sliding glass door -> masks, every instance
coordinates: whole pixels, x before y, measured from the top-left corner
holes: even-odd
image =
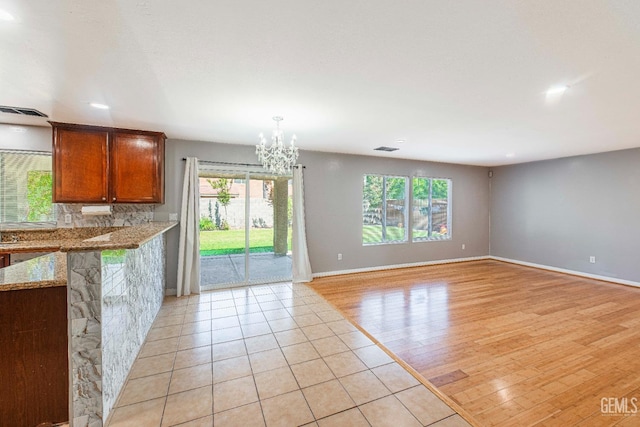
[[[201,285],[203,289],[213,289],[257,283],[264,283],[291,280],[291,180],[287,177],[279,177],[256,172],[236,172],[216,170],[205,170],[200,172],[200,229]]]

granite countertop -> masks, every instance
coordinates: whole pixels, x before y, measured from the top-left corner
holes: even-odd
[[[156,236],[176,226],[179,222],[152,222],[134,226],[118,227],[111,227],[107,233],[79,241],[75,240],[61,242],[60,250],[63,252],[76,252],[117,249],[136,249]]]
[[[16,253],[25,252],[53,252],[57,251],[68,252],[116,249],[135,249],[157,235],[163,233],[179,223],[175,222],[152,222],[134,226],[112,227],[88,227],[66,228],[30,229],[14,229],[0,230],[2,237],[0,244],[0,252]],[[18,238],[18,242],[11,242],[14,236]]]
[[[67,282],[66,254],[59,252],[54,252],[7,267],[0,269],[0,291],[30,289],[62,286],[66,286]]]
[[[0,252],[16,253],[37,252],[54,252],[49,254],[0,269],[0,291],[36,288],[59,286],[66,286],[66,252],[86,252],[119,249],[136,249],[156,236],[165,232],[179,223],[175,222],[152,222],[136,226],[114,227],[60,228],[23,230],[16,229],[8,230],[2,230],[2,242],[0,242]],[[10,243],[13,236],[18,237],[18,242]]]
[[[0,248],[0,252],[16,253],[33,252],[54,252],[60,250],[63,245],[72,245],[73,243],[124,228],[125,227],[80,227],[78,228],[43,228],[21,229],[4,229],[0,230],[1,235]],[[17,237],[17,241],[11,241]]]

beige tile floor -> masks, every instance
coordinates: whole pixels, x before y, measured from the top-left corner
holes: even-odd
[[[166,298],[107,423],[108,427],[205,426],[393,426],[469,426],[464,420],[348,321],[321,297],[305,285],[283,283],[214,291],[183,298]]]

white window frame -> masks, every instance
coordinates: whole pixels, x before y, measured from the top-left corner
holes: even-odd
[[[49,227],[57,225],[57,213],[55,204],[53,204],[53,219],[49,221],[4,221],[4,217],[0,216],[0,226],[4,228],[27,227],[25,228],[38,227]],[[5,154],[18,155],[22,154],[27,155],[36,155],[47,156],[52,159],[52,152],[48,151],[26,150],[0,149],[0,154]],[[3,200],[5,195],[0,193],[0,209],[4,208],[5,201]],[[0,183],[0,190],[4,191],[4,187],[5,183]],[[0,175],[0,179],[6,179],[1,173]],[[53,164],[50,171],[53,175]],[[5,165],[0,165],[0,167],[4,169]]]
[[[409,229],[407,226],[409,223],[409,212],[411,189],[411,180],[409,176],[397,175],[365,173],[362,180],[363,185],[362,192],[362,209],[361,218],[362,246],[370,246],[394,244],[403,244],[409,242]],[[368,243],[364,242],[364,185],[367,176],[381,177],[383,179],[382,186],[382,205],[381,222],[382,242],[372,242]],[[402,178],[405,182],[404,194],[405,202],[403,215],[404,235],[402,240],[386,240],[386,219],[387,215],[386,202],[386,182],[387,178]]]
[[[411,179],[411,216],[410,220],[411,240],[414,243],[429,242],[448,241],[452,240],[453,227],[452,224],[452,215],[453,209],[452,204],[453,182],[451,178],[424,176],[415,175]],[[431,182],[434,180],[444,180],[448,181],[447,190],[447,237],[431,237],[432,232],[431,225],[432,218],[430,218],[428,233],[428,237],[417,237],[413,235],[414,229],[414,187],[413,183],[414,179],[427,179],[430,181],[429,208],[430,213],[432,216],[432,187]]]

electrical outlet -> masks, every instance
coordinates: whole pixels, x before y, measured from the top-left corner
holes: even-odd
[[[466,246],[465,244],[462,244],[462,250],[465,250]]]
[[[65,224],[71,224],[72,222],[72,215],[70,214],[65,214],[64,219]]]
[[[338,253],[337,256],[338,261],[341,261],[342,259],[342,253]]]
[[[592,263],[596,263],[596,257],[594,256],[590,256],[589,258],[589,262]]]
[[[177,221],[178,219],[178,214],[176,213],[170,213],[169,216],[169,220],[172,221]]]

